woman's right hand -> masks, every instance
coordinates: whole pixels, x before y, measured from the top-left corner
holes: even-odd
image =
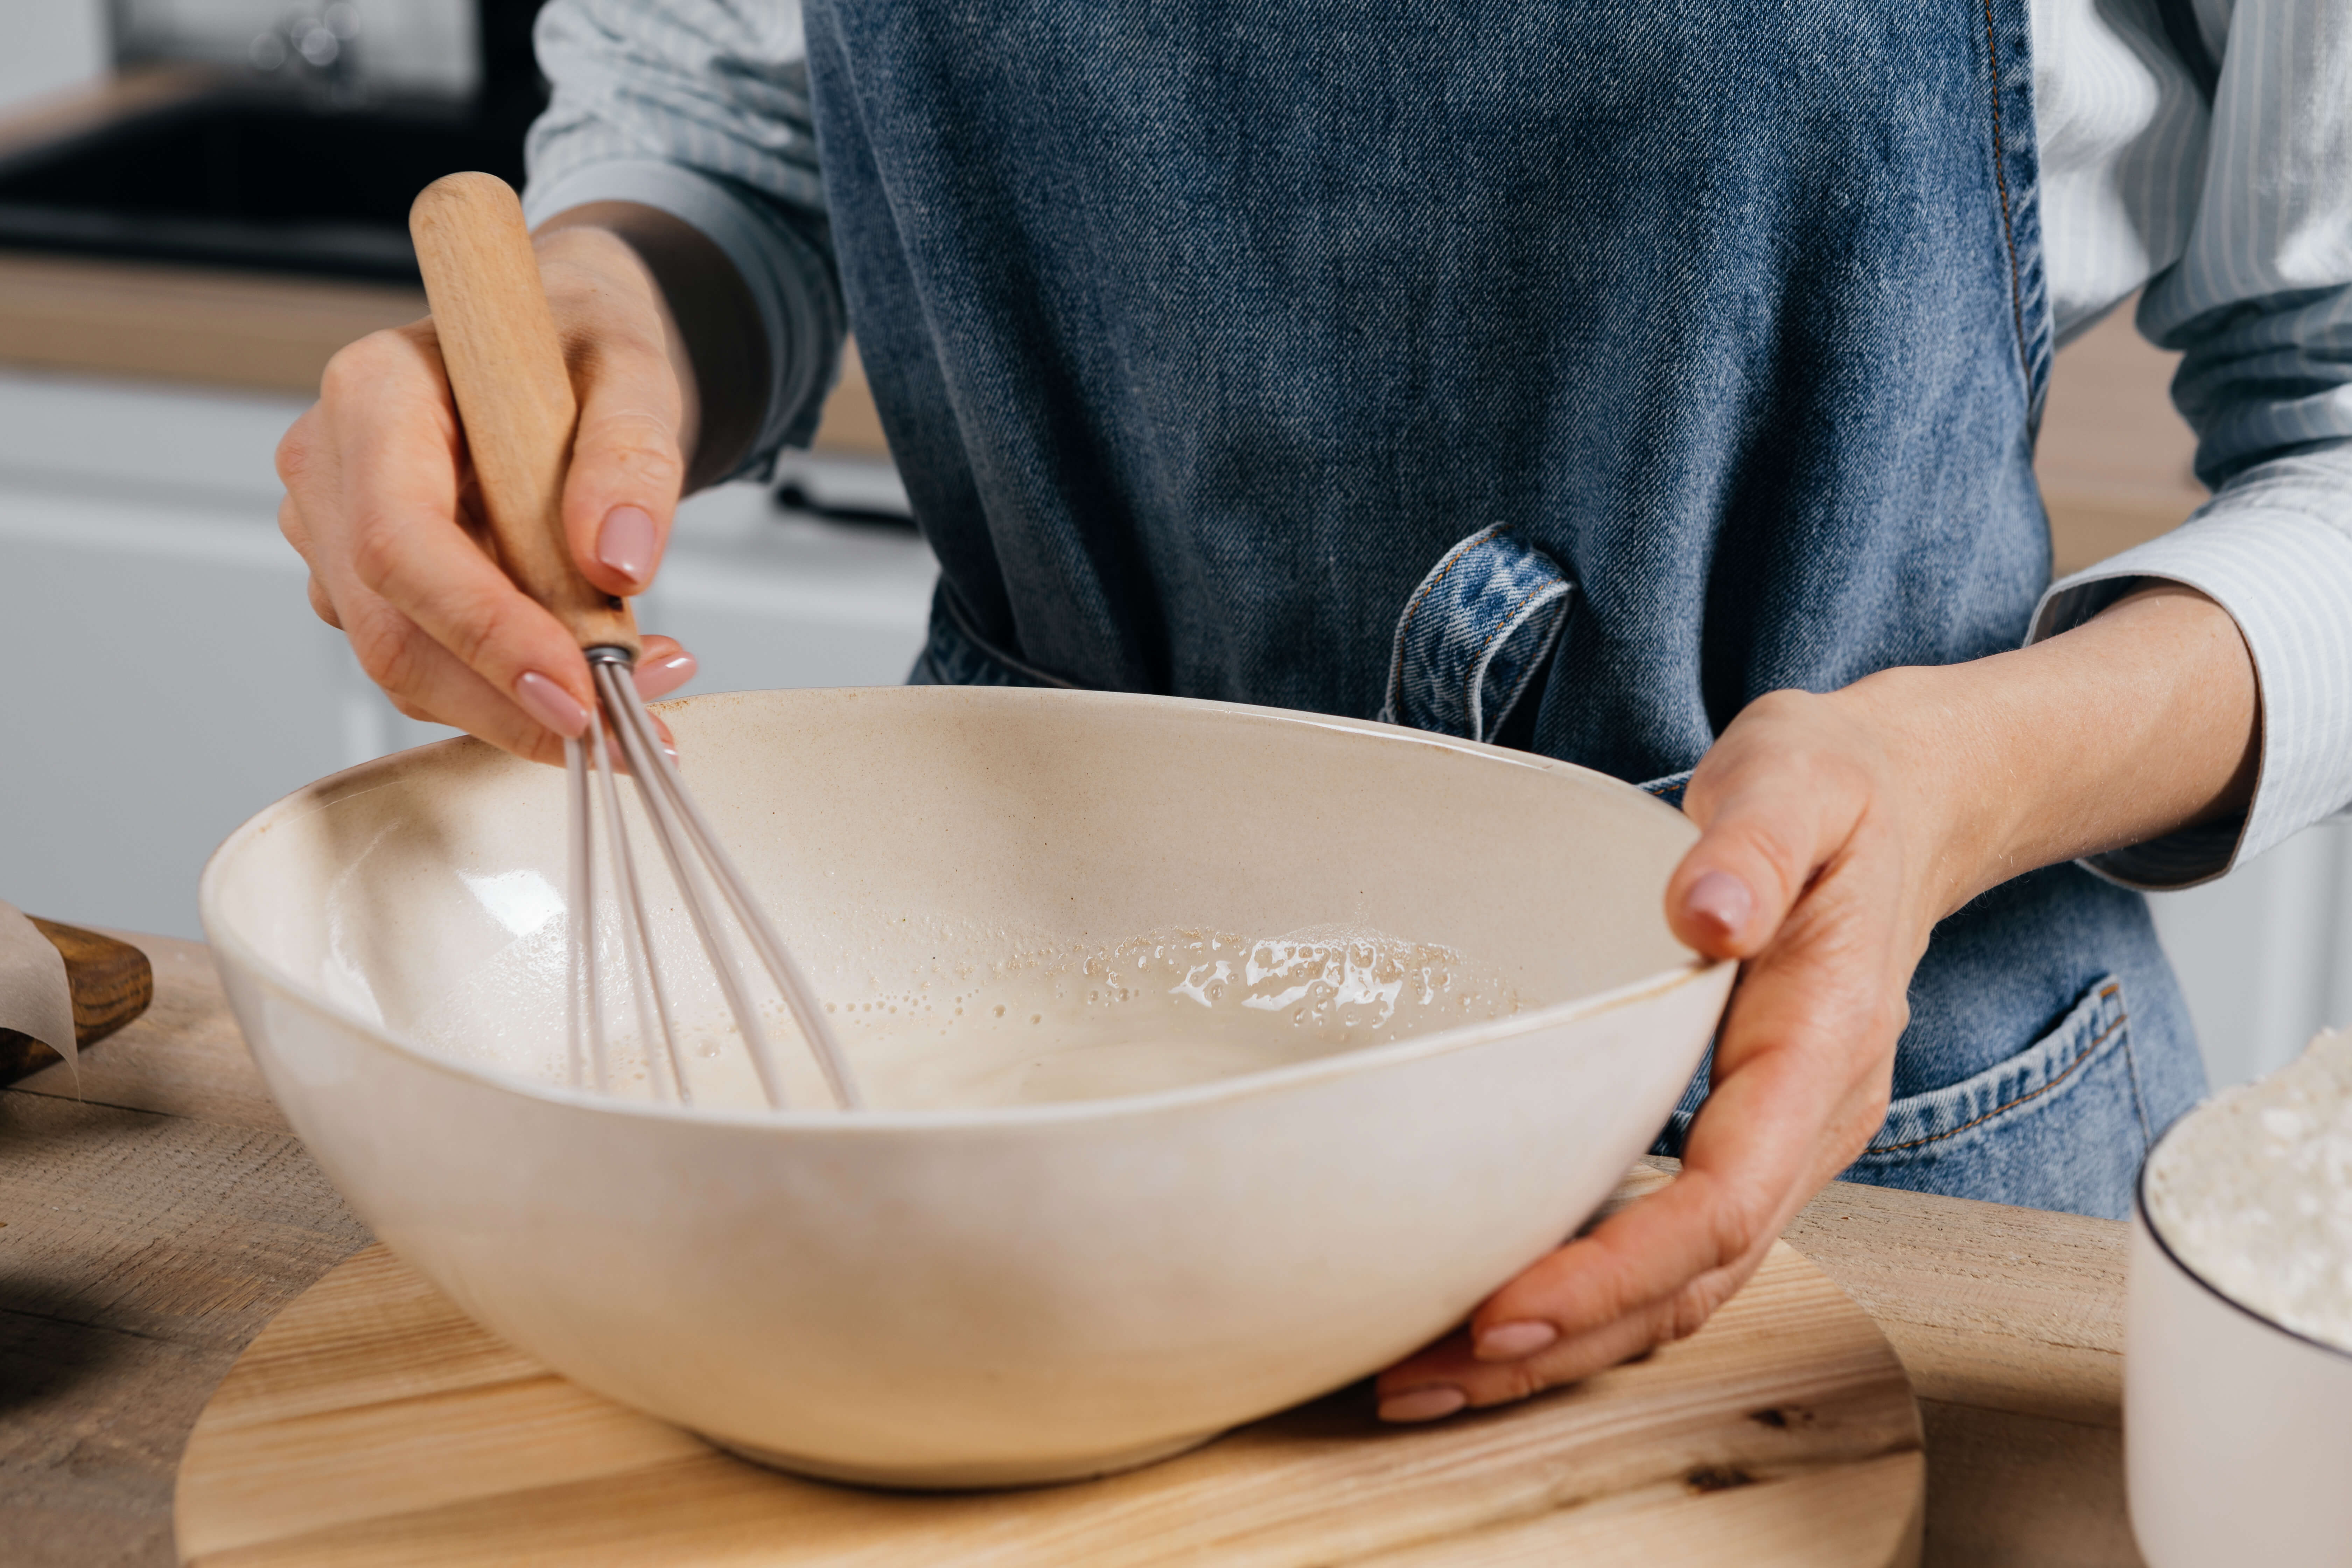
[[[345,633],[363,668],[404,715],[459,727],[522,758],[560,763],[562,739],[583,732],[594,693],[580,647],[552,616],[518,590],[492,559],[479,514],[463,437],[430,318],[365,337],[337,353],[325,371],[320,396],[280,441],[276,466],[287,489],[279,526],[310,567],[310,601],[320,617]],[[628,597],[651,583],[669,531],[694,435],[693,378],[657,288],[627,243],[598,227],[561,227],[535,241],[546,289],[570,365],[581,415],[561,508],[564,529],[579,569],[601,590]],[[649,699],[673,689],[693,675],[694,659],[667,637],[646,637],[636,683]]]

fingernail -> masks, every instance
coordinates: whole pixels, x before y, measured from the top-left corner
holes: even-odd
[[[612,508],[601,524],[596,547],[597,561],[633,584],[644,583],[650,574],[656,544],[656,531],[653,520],[645,510],[629,504]]]
[[[668,658],[641,663],[635,669],[635,679],[641,697],[651,701],[666,695],[690,680],[698,669],[698,660],[690,653],[682,650]]]
[[[1383,1399],[1378,1406],[1378,1416],[1384,1421],[1404,1423],[1431,1421],[1454,1414],[1467,1405],[1467,1396],[1462,1389],[1449,1385],[1434,1385],[1412,1390]]]
[[[1557,1328],[1548,1321],[1524,1321],[1500,1325],[1477,1336],[1474,1352],[1480,1360],[1499,1361],[1517,1360],[1541,1351],[1555,1342],[1559,1336]]]
[[[514,693],[518,704],[548,729],[565,738],[577,738],[585,731],[590,717],[587,710],[552,679],[537,671],[526,671],[516,680]]]
[[[1686,895],[1686,908],[1691,914],[1715,924],[1726,937],[1735,935],[1745,926],[1753,910],[1753,898],[1748,889],[1738,878],[1718,869],[1703,874]]]

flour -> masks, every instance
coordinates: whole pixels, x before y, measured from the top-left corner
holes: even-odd
[[[2260,1082],[2228,1090],[2189,1116],[2166,1138],[2147,1172],[2145,1193],[2149,1217],[2158,1235],[2193,1272],[2231,1299],[2305,1336],[2352,1352],[2352,1029],[2319,1035],[2298,1060]]]

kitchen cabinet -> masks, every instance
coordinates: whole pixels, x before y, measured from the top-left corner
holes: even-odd
[[[254,810],[317,776],[452,731],[401,718],[366,679],[339,634],[316,620],[304,595],[305,568],[278,532],[273,447],[303,400],[0,371],[0,576],[15,659],[0,697],[0,898],[61,920],[195,935],[195,879],[210,848]],[[646,625],[676,635],[704,659],[698,690],[903,680],[920,643],[935,568],[923,544],[907,530],[841,525],[778,513],[760,489],[739,485],[687,502],[660,585],[640,604]]]

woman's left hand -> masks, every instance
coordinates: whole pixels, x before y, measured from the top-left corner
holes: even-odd
[[[1583,1377],[1663,1342],[1691,1334],[1749,1277],[1795,1211],[1860,1152],[1884,1118],[1908,980],[1939,910],[1925,874],[1935,853],[1893,758],[1842,698],[1780,691],[1752,703],[1727,729],[1690,780],[1685,811],[1706,830],[1668,884],[1669,921],[1678,937],[1703,954],[1748,960],[1717,1037],[1713,1090],[1688,1131],[1679,1177],[1541,1260],[1485,1302],[1465,1329],[1388,1371],[1378,1384],[1383,1417],[1420,1420],[1510,1400]]]
[[[1666,888],[1666,917],[1677,937],[1704,955],[1745,961],[1717,1040],[1711,1091],[1686,1134],[1680,1173],[1538,1261],[1485,1301],[1464,1328],[1390,1369],[1378,1379],[1381,1415],[1391,1421],[1427,1420],[1567,1384],[1696,1330],[1749,1278],[1796,1211],[1863,1151],[1885,1118],[1909,980],[1937,921],[1983,889],[2041,864],[2140,840],[2243,806],[2253,780],[2256,699],[2251,663],[2230,616],[2193,591],[2165,587],[2136,595],[2077,630],[2021,652],[1946,668],[1892,669],[1827,696],[1782,690],[1755,700],[1735,719],[1691,777],[1684,809],[1704,830]]]

